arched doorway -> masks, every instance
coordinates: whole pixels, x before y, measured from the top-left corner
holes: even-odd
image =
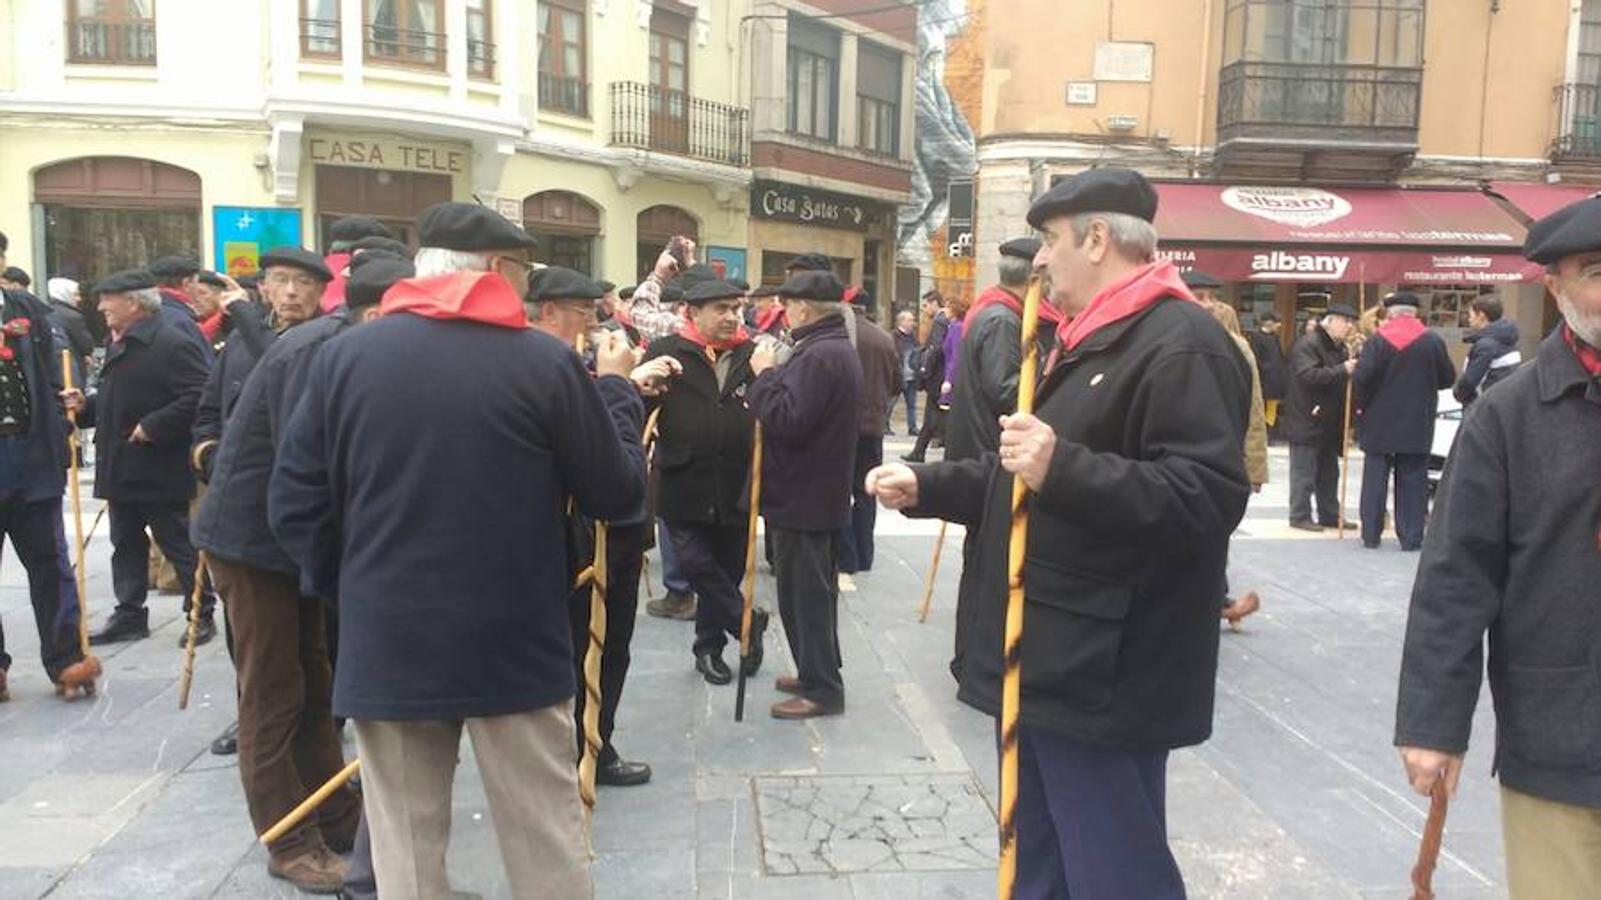
[[[183,252],[201,258],[201,180],[194,171],[142,158],[101,156],[71,159],[39,168],[33,175],[33,200],[42,210],[46,272],[33,274],[38,283],[48,276],[64,275],[87,283],[117,270],[142,266],[158,256]]]
[[[678,207],[669,205],[656,205],[641,211],[638,216],[636,233],[637,249],[636,275],[640,280],[648,276],[654,267],[655,261],[672,237],[681,235],[699,243],[698,222],[690,213]]]
[[[535,251],[537,258],[546,264],[574,269],[591,277],[597,277],[597,240],[602,234],[600,208],[576,193],[558,190],[549,190],[527,196],[523,202],[523,228],[540,241]]]

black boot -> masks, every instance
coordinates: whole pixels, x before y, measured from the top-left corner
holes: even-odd
[[[202,613],[199,621],[196,625],[196,632],[195,643],[197,647],[205,644],[215,637],[216,629],[213,616],[209,613]],[[180,649],[187,649],[188,643],[187,619],[185,627],[179,636],[178,645]]]
[[[148,611],[144,609],[133,611],[118,610],[114,612],[101,630],[91,635],[89,641],[90,645],[101,645],[142,639],[149,636],[148,619]]]
[[[758,673],[764,658],[763,638],[769,623],[769,613],[764,608],[752,608],[748,656],[741,658],[741,665],[744,676],[749,677]]]
[[[732,680],[732,672],[723,660],[720,653],[707,652],[697,655],[695,663],[696,670],[702,674],[707,683],[714,685],[728,685]]]
[[[238,737],[238,722],[236,721],[227,727],[224,732],[214,739],[210,746],[210,752],[214,755],[222,756],[233,755],[237,753]]]

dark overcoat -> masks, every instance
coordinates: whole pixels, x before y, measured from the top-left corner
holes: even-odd
[[[109,347],[100,372],[98,393],[91,396],[82,421],[95,427],[96,460],[95,497],[132,503],[188,503],[196,488],[189,462],[190,436],[197,403],[209,371],[201,345],[154,313],[141,319]],[[129,439],[136,426],[141,426],[150,443],[134,443]]]

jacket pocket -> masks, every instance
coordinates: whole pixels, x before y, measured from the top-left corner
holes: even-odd
[[[1069,570],[1035,559],[1028,561],[1025,576],[1024,632],[1022,642],[1023,684],[1028,690],[1053,696],[1074,707],[1092,711],[1105,709],[1112,702],[1123,630],[1133,597],[1133,586],[1086,573]]]
[[[692,447],[679,445],[680,446],[662,446],[657,448],[656,466],[665,471],[685,467],[693,461],[694,452]]]
[[[1601,772],[1601,684],[1590,666],[1543,668],[1512,665],[1506,671],[1504,703],[1498,704],[1500,742],[1506,752],[1520,760],[1539,767]]]

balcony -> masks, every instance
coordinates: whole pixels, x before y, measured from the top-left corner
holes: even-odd
[[[1413,67],[1240,61],[1224,66],[1219,79],[1217,165],[1222,174],[1246,174],[1266,178],[1372,181],[1392,179],[1410,163],[1417,150],[1422,69]]]
[[[538,73],[538,102],[542,110],[583,118],[589,118],[589,84],[580,78],[570,77],[543,72]]]
[[[1601,165],[1601,85],[1570,83],[1558,87],[1556,91],[1559,114],[1560,132],[1551,149],[1551,156],[1554,162],[1578,162]]]
[[[335,19],[301,18],[300,25],[301,54],[303,58],[336,60],[340,58],[342,46],[339,20]]]
[[[611,144],[669,154],[707,162],[740,167],[748,166],[749,110],[694,97],[683,92],[640,83],[615,82],[610,85],[612,119]]]
[[[82,17],[73,17],[68,23],[68,62],[73,64],[151,66],[156,65],[156,32],[154,19],[121,19]]]
[[[443,72],[445,68],[446,52],[446,35],[442,33],[400,28],[387,25],[365,24],[365,58],[371,62]]]

